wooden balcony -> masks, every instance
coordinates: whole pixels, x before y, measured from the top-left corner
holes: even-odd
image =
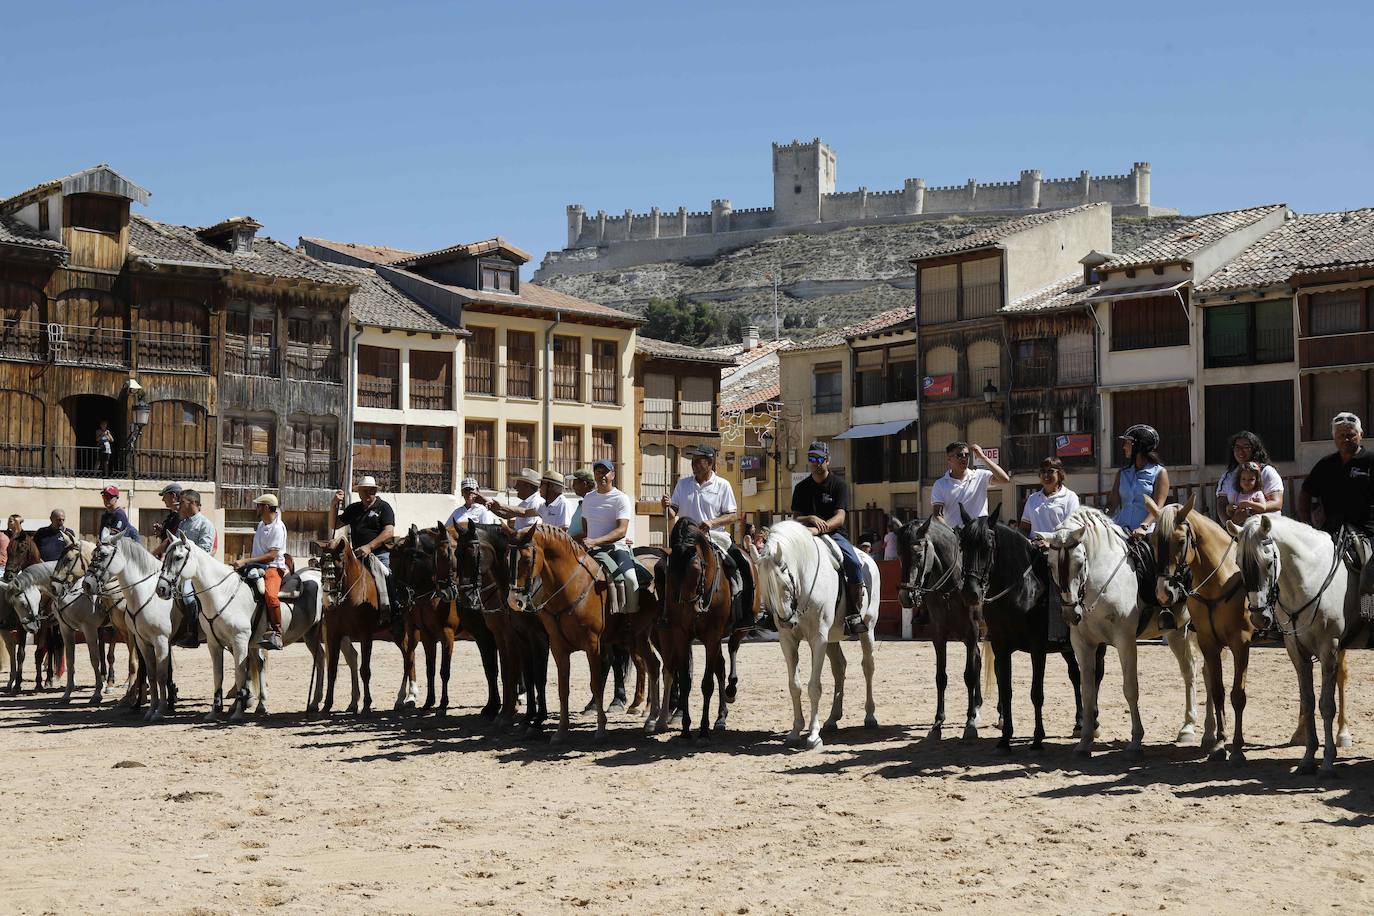
[[[1300,364],[1302,368],[1356,365],[1374,362],[1374,332],[1355,332],[1351,333],[1299,338]]]
[[[400,409],[399,397],[400,388],[398,380],[393,379],[359,375],[357,382],[357,402],[359,407],[387,409]]]

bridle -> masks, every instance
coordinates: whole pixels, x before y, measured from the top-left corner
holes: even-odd
[[[723,564],[713,554],[716,549],[709,536],[698,534],[693,557],[684,561],[684,569],[693,567],[700,560],[700,573],[697,577],[694,593],[691,597],[697,613],[706,613],[710,608],[721,585]],[[683,581],[679,579],[676,600],[680,603],[685,603],[682,593]],[[709,590],[707,586],[707,567],[714,561]],[[668,568],[672,569],[672,562],[670,557]]]
[[[566,590],[571,580],[565,581],[541,602],[536,604],[534,595],[543,593],[544,587],[542,578],[537,571],[544,566],[541,559],[544,549],[538,545],[536,535],[540,526],[536,525],[524,530],[530,531],[527,543],[523,545],[518,542],[512,542],[510,567],[512,577],[511,594],[518,597],[520,606],[528,613],[540,613],[545,611],[554,599]],[[596,584],[600,577],[585,566],[587,558],[585,551],[577,553],[576,543],[569,539],[579,568],[588,575],[589,582],[580,594],[562,610],[549,612],[553,617],[575,610],[583,603]],[[523,586],[515,584],[519,577],[519,565],[525,545],[530,548],[530,575]]]
[[[1000,600],[1013,590],[1018,583],[1014,580],[999,592],[991,597],[987,597],[993,572],[996,567],[998,531],[996,525],[984,520],[984,525],[990,533],[987,563],[980,569],[971,564],[969,573],[965,577],[965,587],[969,584],[970,580],[976,585],[982,597],[980,603],[986,605]]]
[[[118,547],[116,542],[98,544],[82,580],[90,583],[94,587],[89,590],[91,598],[102,597],[109,591],[113,560]],[[126,604],[125,614],[133,619],[137,619],[153,598],[158,595],[156,587],[150,594],[136,609]],[[156,571],[128,584],[129,589],[158,575],[161,569]],[[102,557],[103,550],[108,550],[109,554]],[[121,587],[121,591],[128,590]]]
[[[1240,578],[1220,596],[1209,599],[1201,594],[1201,589],[1219,573],[1232,551],[1236,549],[1237,541],[1233,538],[1226,551],[1210,573],[1195,586],[1191,585],[1193,576],[1191,564],[1200,554],[1192,524],[1185,520],[1176,522],[1174,527],[1182,529],[1183,548],[1177,552],[1170,550],[1170,538],[1161,535],[1159,551],[1164,556],[1159,563],[1161,574],[1169,588],[1171,596],[1176,593],[1181,595],[1179,604],[1191,598],[1201,602],[1211,611],[1218,605],[1232,598],[1245,585]]]
[[[492,582],[484,585],[487,569],[484,565],[485,554],[483,541],[475,529],[468,535],[461,535],[456,554],[454,592],[462,608],[483,613],[499,613],[502,609],[499,601],[489,608],[486,601],[487,595],[494,592],[499,595],[501,590],[495,559],[498,555],[495,546],[491,548],[493,559],[490,569]],[[471,585],[465,584],[466,580],[463,569],[463,557],[470,557],[474,573]]]
[[[1292,611],[1283,605],[1280,594],[1281,557],[1272,536],[1264,538],[1259,547],[1274,550],[1269,567],[1269,583],[1264,592],[1264,602],[1257,612],[1266,623],[1275,625],[1282,636],[1297,637],[1298,619],[1303,612],[1316,606],[1333,581],[1343,561],[1343,556],[1349,546],[1351,535],[1349,527],[1343,526],[1334,544],[1332,565],[1320,588],[1307,602]],[[1271,611],[1276,608],[1287,618],[1288,629]],[[1244,569],[1241,577],[1244,581]],[[1248,590],[1248,583],[1243,583]],[[1256,587],[1255,592],[1261,591]]]
[[[159,573],[158,585],[154,593],[169,601],[176,597],[177,583],[183,578],[185,568],[191,557],[190,546],[173,542],[164,558]],[[244,580],[239,571],[231,567],[229,572],[219,580],[206,588],[194,590],[189,594],[197,598],[212,591],[232,577],[237,577],[234,593],[230,595],[231,600],[244,585]],[[223,613],[222,608],[212,617],[207,614],[203,603],[198,603],[200,616],[211,626]],[[179,554],[180,558],[173,573],[170,561]],[[223,607],[228,607],[229,601],[225,601]]]
[[[1090,605],[1084,606],[1083,597],[1090,583],[1090,572],[1085,553],[1081,576],[1070,577],[1070,555],[1082,542],[1072,545],[1062,545],[1054,549],[1058,555],[1056,564],[1058,573],[1055,584],[1059,589],[1061,603],[1074,611],[1075,622],[1081,622],[1097,605],[1114,579],[1129,558],[1129,550],[1122,540],[1122,556],[1108,576],[1097,589],[1097,594]],[[1072,587],[1075,582],[1079,583],[1078,594],[1074,596]]]
[[[920,606],[925,596],[943,591],[959,571],[960,565],[956,556],[956,562],[948,566],[938,580],[932,585],[928,586],[924,584],[931,574],[937,555],[927,536],[920,536],[911,546],[911,551],[919,557],[919,563],[914,562],[910,564],[910,572],[916,574],[898,587],[899,597],[906,600],[902,603],[910,602],[909,606],[914,608]]]

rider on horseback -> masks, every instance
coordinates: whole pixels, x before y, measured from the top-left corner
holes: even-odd
[[[1154,428],[1145,424],[1134,424],[1119,437],[1127,464],[1118,470],[1115,483],[1109,495],[1109,507],[1113,513],[1113,521],[1128,533],[1127,550],[1137,574],[1143,621],[1150,608],[1158,607],[1159,625],[1162,630],[1174,630],[1177,625],[1172,609],[1159,606],[1155,594],[1155,559],[1146,537],[1154,529],[1155,523],[1144,500],[1148,495],[1158,507],[1166,504],[1169,491],[1169,472],[1160,462],[1158,454],[1160,436]]]
[[[544,504],[544,499],[540,492],[542,480],[539,474],[531,468],[522,468],[518,475],[512,478],[511,482],[520,500],[515,506],[506,506],[494,500],[489,500],[479,494],[476,501],[486,506],[500,519],[511,521],[510,528],[517,532],[537,522]]]
[[[615,471],[613,462],[607,459],[598,459],[592,463],[597,489],[586,494],[581,505],[583,530],[572,534],[592,555],[605,554],[611,558],[615,567],[615,578],[624,581],[627,593],[626,602],[620,609],[625,610],[629,600],[628,593],[640,587],[648,576],[635,561],[626,544],[629,525],[634,516],[634,504],[629,496],[614,486]]]
[[[374,477],[367,475],[361,478],[356,487],[360,500],[347,505],[338,516],[337,527],[350,527],[350,541],[354,546],[354,553],[374,578],[379,598],[379,623],[385,627],[391,622],[390,581],[390,545],[395,533],[395,510],[378,496],[378,486]],[[336,505],[343,506],[348,495],[340,489],[335,495]]]
[[[215,541],[215,529],[213,523],[201,510],[201,497],[197,490],[188,489],[181,492],[179,506],[179,520],[176,530],[206,553],[213,553]],[[187,578],[183,583],[183,623],[184,631],[177,644],[185,648],[198,648],[200,639],[200,628],[194,584]]]
[[[1374,541],[1374,455],[1362,446],[1362,426],[1360,418],[1352,412],[1340,412],[1332,419],[1332,434],[1337,451],[1319,460],[1304,481],[1298,499],[1298,518],[1308,524],[1313,524],[1313,497],[1321,506],[1321,529],[1336,537],[1344,526],[1367,541]],[[1374,558],[1364,566],[1360,582],[1360,595],[1374,594]]]
[[[285,568],[286,530],[280,516],[278,496],[269,493],[261,495],[254,500],[259,516],[248,559],[234,560],[230,565],[236,570],[242,570],[246,567],[260,565],[264,567],[264,579],[265,589],[264,602],[268,615],[270,628],[260,642],[261,648],[279,651],[282,647],[282,617],[279,593]]]
[[[685,452],[691,460],[692,475],[682,477],[675,486],[671,496],[662,496],[662,504],[674,516],[667,520],[666,530],[671,531],[677,517],[687,518],[699,525],[719,550],[723,560],[723,565],[737,601],[744,594],[744,583],[740,570],[746,566],[745,558],[730,536],[730,526],[738,519],[738,508],[731,484],[715,473],[717,450],[705,444],[689,447]]]
[[[795,485],[791,506],[795,521],[811,529],[816,536],[828,535],[841,552],[841,568],[848,611],[844,619],[845,635],[857,635],[866,630],[861,615],[864,608],[864,589],[872,586],[864,579],[864,571],[854,547],[844,534],[848,494],[846,484],[829,471],[830,453],[828,443],[813,440],[807,452],[811,473]]]
[[[549,468],[540,479],[541,485],[540,494],[543,500],[538,510],[539,519],[542,523],[568,530],[577,507],[576,503],[565,495],[565,483],[563,475]]]

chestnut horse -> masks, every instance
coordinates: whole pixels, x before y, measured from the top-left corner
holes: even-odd
[[[668,560],[659,563],[655,572],[663,577],[660,599],[665,604],[664,624],[654,635],[663,657],[663,698],[655,729],[666,729],[668,712],[675,708],[681,711],[683,739],[691,737],[690,701],[692,640],[699,639],[705,648],[706,663],[702,681],[703,711],[698,736],[702,741],[710,739],[709,713],[714,687],[719,684],[721,695],[715,729],[725,730],[728,709],[726,681],[726,668],[722,640],[730,637],[732,653],[738,647],[739,631],[734,627],[734,590],[720,557],[709,536],[692,520],[680,517],[670,533]],[[756,617],[759,601],[757,588],[753,590],[752,606],[745,609],[750,625]],[[682,680],[679,703],[672,703],[675,682]],[[745,572],[756,582],[752,565]]]
[[[503,726],[514,726],[516,719],[516,701],[522,684],[525,692],[525,714],[516,728],[518,736],[541,731],[547,715],[546,692],[549,639],[541,622],[532,615],[512,612],[507,605],[510,582],[508,559],[509,537],[504,526],[462,522],[455,525],[455,585],[460,608],[481,613],[495,638],[500,656],[503,702],[496,722]]]
[[[381,625],[378,594],[375,580],[354,553],[349,537],[345,534],[330,541],[317,542],[321,550],[320,565],[327,597],[323,613],[324,630],[327,643],[327,692],[321,712],[329,712],[332,708],[340,651],[345,639],[361,643],[361,658],[360,671],[363,689],[363,714],[370,713],[372,704],[370,685],[372,644]],[[356,686],[347,712],[358,712],[358,700]]]
[[[597,740],[605,737],[606,716],[603,696],[612,644],[626,647],[636,664],[648,672],[650,708],[644,726],[648,732],[659,714],[659,661],[649,638],[659,616],[659,597],[650,589],[639,589],[636,613],[610,614],[610,590],[613,586],[600,563],[564,530],[548,525],[532,525],[512,537],[510,605],[515,612],[537,613],[548,635],[559,678],[560,722],[550,743],[561,743],[567,736],[571,652],[585,651],[590,669],[591,690],[597,707]],[[631,580],[626,586],[632,588],[638,584]]]

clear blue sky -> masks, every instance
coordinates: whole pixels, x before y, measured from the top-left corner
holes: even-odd
[[[1153,201],[1191,213],[1280,201],[1304,211],[1374,205],[1374,63],[1371,4],[1131,3],[1084,4],[849,2],[350,3],[49,3],[7,3],[4,14],[6,90],[0,100],[7,142],[0,144],[0,196],[103,160],[153,192],[148,216],[198,225],[243,212],[260,219],[269,235],[292,242],[302,234],[423,249],[500,234],[536,255],[565,243],[564,205],[578,201],[589,209],[708,208],[712,197],[730,197],[737,208],[771,204],[769,141],[821,136],[838,152],[838,187],[898,188],[907,176],[934,184],[1008,180],[1034,166],[1048,177],[1125,172],[1137,158],[1153,162]]]

